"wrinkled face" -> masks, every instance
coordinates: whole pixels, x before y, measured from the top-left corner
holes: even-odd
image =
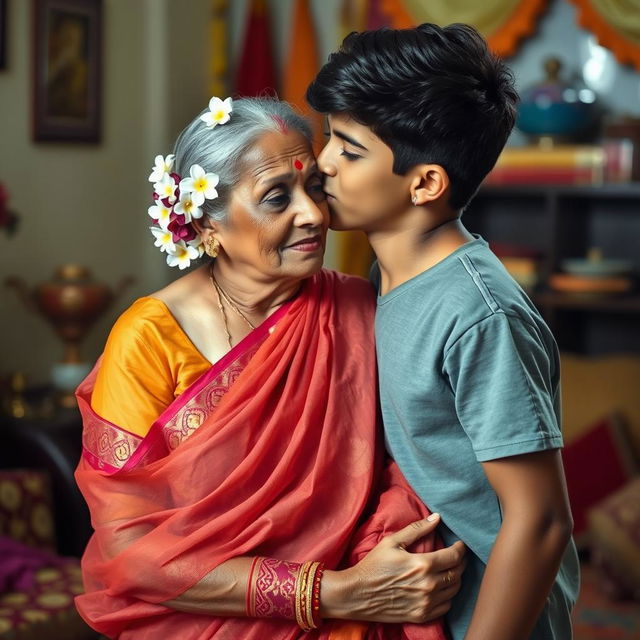
[[[318,158],[318,165],[324,176],[324,184],[331,216],[331,227],[338,230],[357,229],[368,231],[383,229],[390,225],[408,208],[411,176],[400,176],[393,173],[393,154],[390,148],[367,127],[342,114],[333,114],[328,117],[328,141]]]
[[[229,259],[233,264],[248,271],[257,280],[271,280],[281,278],[306,278],[321,269],[328,225],[328,211],[321,178],[310,143],[301,133],[291,130],[265,133],[245,157],[241,178],[230,196],[227,220],[216,235]]]

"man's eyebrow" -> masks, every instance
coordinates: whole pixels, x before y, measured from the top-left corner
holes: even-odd
[[[366,147],[351,137],[337,129],[333,128],[331,131],[333,134],[342,139],[348,143],[363,150],[368,151]]]

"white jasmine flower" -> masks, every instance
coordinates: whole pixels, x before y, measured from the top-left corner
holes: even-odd
[[[148,212],[149,216],[157,222],[161,229],[166,230],[170,221],[170,217],[172,210],[164,205],[159,199],[155,205],[149,207]]]
[[[194,202],[193,193],[189,191],[181,191],[180,194],[179,201],[175,204],[174,209],[175,213],[185,216],[185,223],[191,222],[192,218],[198,219],[202,217],[203,213],[199,206]]]
[[[190,261],[199,258],[198,251],[195,247],[186,244],[182,240],[176,243],[173,251],[167,251],[167,264],[171,267],[178,266],[180,270],[182,270],[190,266]]]
[[[198,252],[198,256],[199,258],[203,256],[205,252],[205,249],[204,244],[199,236],[192,240],[187,243],[187,244],[195,248]]]
[[[150,229],[155,238],[154,246],[159,247],[161,251],[165,251],[169,254],[175,252],[176,248],[172,238],[172,234],[170,231],[156,227],[150,227]]]
[[[155,164],[149,177],[149,182],[156,182],[160,181],[165,173],[170,173],[172,169],[175,158],[175,154],[170,154],[165,157],[161,155],[157,155],[155,158]]]
[[[232,110],[232,99],[228,96],[224,101],[219,98],[214,96],[209,100],[209,111],[201,115],[200,119],[205,122],[208,128],[213,128],[217,125],[222,125],[229,121]]]
[[[176,185],[172,177],[168,173],[164,173],[161,179],[154,184],[154,189],[161,199],[168,198],[169,203],[173,204],[176,199],[175,195]]]
[[[195,164],[190,167],[190,177],[184,178],[180,181],[180,190],[181,194],[186,191],[191,192],[191,197],[196,206],[199,207],[203,204],[205,199],[214,199],[219,196],[215,188],[219,181],[219,176],[214,173],[206,173],[200,165]]]

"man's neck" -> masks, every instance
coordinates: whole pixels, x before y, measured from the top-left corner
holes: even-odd
[[[367,234],[378,261],[381,276],[380,291],[383,295],[440,262],[459,247],[474,239],[457,216],[445,220],[431,223],[419,228],[412,227],[404,229],[388,230],[378,232],[374,231]]]

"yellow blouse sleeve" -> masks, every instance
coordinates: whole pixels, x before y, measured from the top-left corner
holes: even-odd
[[[109,335],[91,399],[92,408],[101,417],[131,432],[144,437],[156,419],[168,405],[203,374],[210,365],[191,343],[165,305],[159,300],[147,297],[138,300],[120,316]]]

